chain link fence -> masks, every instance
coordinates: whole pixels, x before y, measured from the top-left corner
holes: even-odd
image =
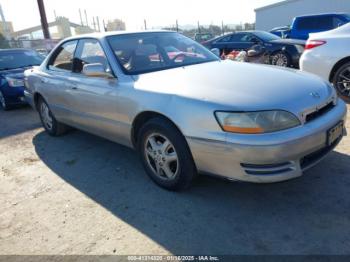
[[[58,39],[38,39],[36,40],[1,40],[0,43],[0,49],[22,48],[31,49],[35,50],[44,55],[46,55],[58,44],[60,40]]]

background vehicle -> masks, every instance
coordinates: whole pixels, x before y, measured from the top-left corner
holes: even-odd
[[[213,34],[209,33],[196,33],[194,37],[194,40],[200,43],[202,43],[211,39],[214,37]]]
[[[284,26],[280,27],[277,27],[270,30],[269,32],[276,35],[277,36],[278,36],[282,38],[287,38],[289,37],[290,27],[291,26]]]
[[[301,70],[313,73],[332,83],[338,92],[346,101],[350,102],[350,28],[350,23],[334,30],[321,33],[313,34],[312,33],[307,43],[305,51],[300,60]]]
[[[247,31],[243,32],[240,32],[229,34],[204,42],[203,45],[210,49],[217,48],[219,49],[221,55],[230,53],[233,51],[249,51],[253,46],[260,45],[270,57],[270,64],[287,67],[299,68],[299,59],[304,49],[305,41],[300,40],[282,39],[279,37],[270,33],[262,31]]]
[[[328,31],[336,28],[350,22],[350,14],[335,13],[333,14],[324,14],[310,15],[295,17],[290,28],[285,30],[273,30],[270,32],[280,36],[284,35],[284,38],[298,39],[307,40],[310,33],[315,33],[319,32]]]
[[[164,188],[178,190],[189,186],[198,173],[211,173],[232,179],[263,183],[276,182],[301,176],[302,172],[319,161],[339,143],[343,135],[346,107],[343,101],[339,101],[333,88],[320,79],[298,71],[222,60],[201,45],[178,33],[165,31],[155,32],[149,31],[139,33],[115,32],[74,37],[64,40],[47,58],[40,67],[25,72],[27,82],[25,94],[31,105],[38,110],[43,126],[50,135],[56,136],[64,133],[68,124],[138,150],[145,169],[151,179]],[[174,51],[184,52],[174,55]],[[322,109],[323,114],[317,114]]]
[[[25,70],[34,66],[40,65],[44,58],[35,51],[30,49],[4,49],[0,51],[0,104],[3,109],[7,110],[12,106],[25,103],[24,94],[24,83],[23,79]]]

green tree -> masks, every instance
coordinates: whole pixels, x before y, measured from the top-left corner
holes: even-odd
[[[0,33],[0,49],[9,48],[10,48],[8,41],[6,40],[4,36]]]

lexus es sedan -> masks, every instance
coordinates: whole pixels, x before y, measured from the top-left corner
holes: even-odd
[[[311,34],[306,46],[306,49],[300,60],[301,70],[315,74],[332,83],[340,96],[346,101],[350,103],[350,48],[349,50],[350,42],[350,22],[334,30],[320,33]]]
[[[285,67],[299,68],[299,58],[304,50],[305,40],[283,39],[271,33],[257,30],[255,31],[246,31],[229,34],[201,43],[209,49],[213,49],[216,48],[220,50],[220,54],[227,54],[233,51],[247,51],[257,46],[265,51],[266,54],[270,56],[270,64]]]
[[[31,105],[38,111],[44,128],[52,136],[62,135],[71,126],[111,140],[137,150],[147,173],[158,185],[170,190],[178,190],[188,187],[198,174],[215,174],[231,180],[265,183],[281,181],[301,176],[303,171],[315,164],[337,145],[345,133],[346,105],[338,97],[332,86],[317,77],[294,70],[221,60],[203,46],[180,34],[168,31],[148,31],[148,32],[92,34],[63,40],[38,68],[26,71],[26,96]]]

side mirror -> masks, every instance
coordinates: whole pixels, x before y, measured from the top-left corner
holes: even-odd
[[[83,66],[82,73],[83,74],[86,76],[91,77],[97,77],[110,78],[114,78],[114,76],[110,73],[106,72],[104,66],[100,63],[90,63],[92,64],[87,64]]]
[[[220,50],[217,48],[212,48],[214,49],[209,50],[216,55],[218,57],[220,57]]]

